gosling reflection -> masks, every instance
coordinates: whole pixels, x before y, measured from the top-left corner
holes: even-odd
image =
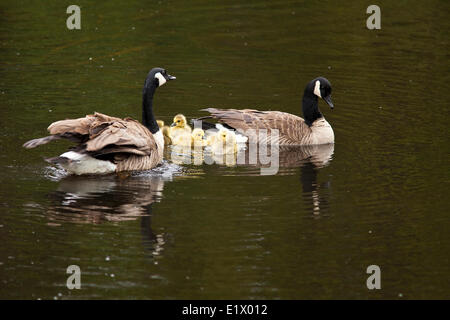
[[[259,145],[254,145],[250,144],[245,147],[238,148],[237,153],[223,154],[216,154],[201,148],[192,148],[188,146],[173,146],[165,150],[165,158],[178,165],[208,165],[215,164],[229,166],[244,166],[258,168],[264,168],[275,167],[274,174],[279,173],[277,168],[295,168],[300,167],[307,163],[311,163],[318,168],[327,166],[331,160],[334,150],[334,144],[306,146],[281,146],[277,148],[268,147],[263,150],[260,149]]]

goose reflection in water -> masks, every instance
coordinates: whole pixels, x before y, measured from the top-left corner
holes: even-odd
[[[152,256],[159,255],[165,242],[163,234],[155,234],[151,227],[152,204],[161,200],[165,181],[169,178],[158,175],[154,176],[147,176],[129,176],[125,177],[113,176],[68,176],[60,181],[57,190],[49,194],[52,203],[46,210],[47,218],[51,221],[50,225],[57,225],[63,221],[67,222],[101,224],[99,223],[111,222],[115,223],[140,219],[144,247],[149,250]]]
[[[58,189],[48,196],[53,200],[54,204],[48,208],[49,217],[68,219],[75,222],[81,222],[100,223],[104,221],[121,221],[134,220],[143,215],[148,214],[148,206],[161,199],[164,185],[164,180],[161,176],[153,177],[129,177],[123,178],[116,176],[105,176],[101,177],[91,176],[68,176],[59,182]]]
[[[324,213],[324,209],[327,209],[329,204],[329,190],[331,186],[329,179],[322,183],[318,184],[318,174],[320,170],[330,164],[334,151],[334,144],[327,144],[325,145],[305,146],[282,150],[280,150],[280,167],[291,168],[295,168],[300,167],[300,181],[302,188],[302,195],[306,206],[313,216],[319,217],[319,215]]]
[[[302,193],[308,208],[311,208],[312,213],[315,217],[320,214],[323,207],[328,207],[328,191],[330,188],[330,181],[319,184],[317,180],[318,171],[330,164],[334,151],[334,144],[325,144],[323,145],[297,146],[280,146],[278,150],[278,156],[272,158],[272,152],[270,147],[265,150],[263,162],[258,153],[251,153],[255,149],[250,145],[245,148],[240,148],[237,154],[215,155],[206,151],[198,150],[192,150],[184,147],[168,149],[165,154],[166,158],[177,164],[192,164],[197,166],[211,164],[224,165],[228,167],[242,167],[250,169],[241,174],[254,175],[258,175],[262,173],[261,169],[269,168],[275,165],[269,161],[276,158],[275,170],[269,171],[279,175],[291,175],[297,173],[297,168],[300,168],[300,182],[302,186]]]
[[[192,164],[198,166],[208,164],[214,164],[230,166],[247,166],[258,168],[266,168],[275,165],[281,168],[292,168],[299,167],[307,163],[312,163],[315,167],[320,168],[328,165],[332,158],[334,150],[334,144],[326,144],[322,145],[298,146],[280,146],[273,150],[269,147],[260,152],[259,145],[249,145],[243,148],[239,148],[237,153],[233,154],[214,154],[204,149],[200,148],[191,149],[191,147],[181,146],[171,146],[165,149],[164,157],[174,163],[179,165],[186,164]]]
[[[300,168],[300,181],[302,188],[302,196],[309,211],[310,209],[313,216],[318,216],[322,213],[324,208],[328,208],[328,203],[329,191],[331,184],[329,180],[319,184],[317,177],[320,170],[330,164],[334,151],[334,144],[326,144],[324,145],[301,146],[295,147],[280,147],[279,152],[279,174],[293,174],[288,168]],[[269,165],[259,165],[263,167],[269,167]]]

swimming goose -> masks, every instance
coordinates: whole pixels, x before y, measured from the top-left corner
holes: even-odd
[[[236,130],[240,133],[248,137],[250,142],[257,143],[265,143],[283,145],[314,145],[334,143],[334,133],[332,128],[323,116],[318,107],[318,98],[322,98],[333,110],[333,104],[331,98],[331,85],[329,81],[321,76],[307,83],[304,92],[302,104],[302,108],[304,119],[295,115],[278,111],[261,111],[249,109],[240,110],[234,109],[222,109],[210,108],[202,110],[210,113],[211,115],[196,119],[195,121],[213,118],[223,124],[226,128]],[[271,137],[271,129],[277,129],[279,134],[278,138]],[[202,128],[205,129],[211,128],[212,124],[202,122]],[[266,135],[262,129],[268,129]]]
[[[170,138],[173,140],[177,135],[182,134],[190,135],[192,131],[191,127],[187,124],[187,121],[185,116],[181,114],[177,114],[174,118],[170,128]]]
[[[146,170],[151,169],[159,164],[163,159],[164,140],[153,113],[153,97],[156,89],[170,80],[176,79],[161,68],[154,68],[148,73],[143,90],[143,103],[142,124],[130,118],[122,119],[108,116],[97,112],[93,115],[88,115],[83,118],[63,120],[52,123],[48,128],[51,135],[46,137],[31,140],[22,145],[26,148],[33,148],[51,141],[64,138],[79,143],[74,147],[57,157],[46,159],[50,163],[59,164],[69,172],[77,175],[88,174],[102,174],[125,171]]]

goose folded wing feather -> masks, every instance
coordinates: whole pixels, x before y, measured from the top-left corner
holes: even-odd
[[[138,154],[144,153],[146,155],[150,154],[157,146],[153,135],[144,127],[137,123],[129,122],[127,126],[122,121],[118,122],[115,122],[103,130],[95,137],[86,142],[86,150],[90,152],[93,151],[98,151],[109,146],[115,146],[114,150],[119,150],[119,147],[125,147],[122,152],[126,152],[132,147],[133,147],[139,150]]]

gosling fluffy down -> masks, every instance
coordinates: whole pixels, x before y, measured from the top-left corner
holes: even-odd
[[[170,137],[170,127],[165,125],[164,121],[162,120],[157,120],[157,123],[162,132],[164,140],[164,144],[167,145],[173,144],[172,143],[172,141]]]
[[[204,140],[205,132],[200,128],[195,128],[192,132],[191,134],[183,133],[178,134],[174,139],[173,142],[174,145],[186,146],[191,147],[202,147],[206,146],[206,141]]]
[[[232,131],[223,128],[214,135],[209,137],[207,143],[210,145],[212,153],[217,154],[233,154],[238,151],[238,147],[236,138],[236,134]]]
[[[187,121],[185,116],[181,114],[177,114],[174,118],[172,123],[170,129],[169,135],[172,140],[173,141],[178,135],[182,134],[186,134],[190,135],[192,131],[191,127],[187,124]]]

